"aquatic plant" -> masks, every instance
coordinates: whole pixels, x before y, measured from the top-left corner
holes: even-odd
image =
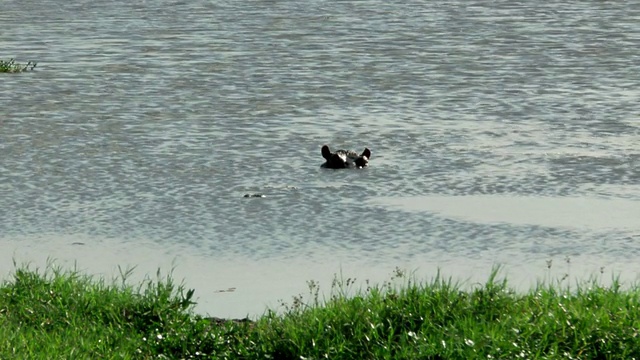
[[[0,72],[5,73],[16,73],[30,71],[34,70],[37,64],[36,62],[29,61],[25,64],[16,63],[15,59],[12,58],[7,61],[0,59]]]

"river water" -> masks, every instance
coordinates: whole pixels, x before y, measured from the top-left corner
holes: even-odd
[[[397,4],[380,1],[105,1],[5,1],[0,1],[0,58],[39,62],[34,72],[0,75],[0,269],[5,277],[13,268],[12,260],[43,266],[47,259],[109,277],[117,266],[137,266],[140,274],[170,269],[200,296],[197,310],[219,316],[255,315],[306,288],[305,280],[320,280],[326,289],[334,273],[382,282],[398,267],[413,271],[418,278],[431,278],[438,269],[462,281],[481,281],[499,263],[516,287],[551,278],[619,275],[634,282],[640,272],[640,111],[640,3],[624,1],[407,1]],[[360,170],[322,170],[321,146],[373,150],[369,168]],[[262,198],[245,198],[244,194],[264,194]]]

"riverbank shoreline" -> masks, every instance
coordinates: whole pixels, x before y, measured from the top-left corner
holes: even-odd
[[[279,359],[322,358],[341,359],[364,358],[556,358],[629,358],[640,355],[639,318],[640,289],[634,285],[625,290],[616,278],[609,287],[601,285],[601,279],[591,278],[580,284],[566,284],[563,279],[553,279],[552,284],[541,284],[527,293],[513,291],[496,267],[485,283],[463,291],[453,280],[436,275],[431,281],[423,282],[398,267],[389,280],[380,284],[367,283],[366,287],[355,288],[355,279],[335,277],[328,297],[320,296],[320,285],[312,280],[307,282],[308,294],[294,296],[291,302],[283,302],[284,313],[268,309],[257,319],[222,319],[193,313],[195,291],[175,283],[170,275],[162,276],[159,270],[155,279],[131,285],[127,279],[131,272],[123,271],[119,280],[111,282],[54,266],[41,270],[18,266],[10,279],[3,281],[0,292],[0,358],[49,358],[89,357],[98,358],[178,358]]]

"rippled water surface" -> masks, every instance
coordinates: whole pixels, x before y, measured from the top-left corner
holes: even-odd
[[[39,253],[62,249],[71,258],[92,249],[116,263],[132,253],[121,249],[167,248],[166,256],[196,253],[201,264],[223,262],[235,272],[272,270],[274,284],[305,266],[323,273],[358,264],[358,269],[448,266],[462,276],[495,263],[512,264],[516,273],[544,272],[547,259],[583,260],[585,272],[606,266],[637,274],[640,268],[633,264],[640,251],[640,183],[640,4],[621,1],[466,1],[389,3],[381,1],[176,1],[35,1],[0,1],[0,58],[39,62],[34,72],[0,75],[0,240],[7,253],[34,246]],[[369,169],[336,171],[321,169],[320,147],[326,143],[335,148],[372,149]],[[243,198],[252,193],[265,194],[265,198]]]

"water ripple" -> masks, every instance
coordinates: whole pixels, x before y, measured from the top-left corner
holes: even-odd
[[[98,4],[80,0],[62,3],[5,1],[1,15],[0,55],[40,62],[35,72],[3,77],[0,87],[0,219],[0,232],[7,236],[53,234],[85,234],[127,243],[147,239],[162,244],[187,244],[205,253],[263,259],[325,254],[392,262],[426,254],[432,258],[490,256],[497,251],[519,259],[562,254],[607,254],[613,258],[636,255],[635,232],[617,228],[608,233],[541,225],[482,224],[425,213],[414,214],[368,205],[376,197],[447,196],[605,197],[633,201],[640,200],[638,99],[640,83],[638,40],[640,8],[630,3],[591,1],[535,3],[528,1],[383,3],[379,1],[343,2],[187,2],[158,0],[132,3],[118,0]],[[321,170],[320,147],[327,142],[333,147],[372,148],[371,168],[346,172]],[[264,193],[264,198],[242,198],[245,193]]]

